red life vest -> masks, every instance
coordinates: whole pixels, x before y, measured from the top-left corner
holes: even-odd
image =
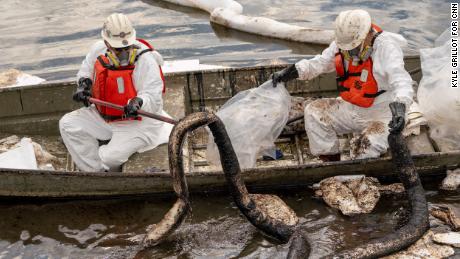
[[[104,55],[100,55],[95,62],[94,69],[92,93],[93,97],[98,99],[123,106],[127,104],[129,100],[137,96],[137,92],[132,79],[132,75],[135,67],[135,62],[139,59],[142,54],[153,50],[152,46],[146,41],[142,39],[136,39],[148,47],[149,48],[140,52],[135,58],[134,64],[117,68],[110,64],[108,57]],[[112,108],[96,105],[96,107],[100,114],[106,121],[125,120],[123,111],[117,110]],[[163,82],[163,94],[165,91],[164,77],[160,66],[160,75]],[[134,119],[140,119],[140,116]]]
[[[385,92],[384,90],[379,91],[377,82],[373,74],[373,64],[372,59],[370,56],[366,60],[357,62],[357,64],[353,64],[353,58],[348,59],[348,69],[346,69],[345,62],[347,61],[344,57],[343,53],[340,50],[335,56],[335,63],[337,75],[337,85],[341,98],[355,105],[366,108],[371,107],[376,97]],[[371,45],[372,46],[376,38],[383,31],[377,26],[372,23],[372,27],[375,33]]]

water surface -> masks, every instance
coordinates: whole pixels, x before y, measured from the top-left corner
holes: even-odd
[[[129,16],[136,28],[139,36],[151,40],[154,45],[164,56],[166,60],[185,59],[200,59],[202,63],[218,64],[233,66],[247,66],[267,62],[277,58],[292,62],[302,57],[320,52],[325,47],[270,39],[234,31],[218,26],[212,26],[209,22],[209,14],[194,9],[168,4],[158,0],[131,1],[125,0],[104,0],[100,1],[84,0],[49,0],[45,1],[3,0],[0,6],[0,33],[2,37],[0,48],[0,70],[15,68],[40,76],[49,80],[74,78],[82,60],[95,40],[100,39],[100,29],[105,18],[113,12],[123,12]],[[346,9],[363,8],[369,11],[377,24],[381,25],[383,29],[400,33],[408,39],[409,43],[406,53],[416,53],[419,48],[430,47],[437,36],[450,25],[450,0],[424,0],[415,2],[410,0],[391,0],[387,1],[367,0],[354,1],[350,0],[291,0],[287,1],[275,0],[239,0],[244,7],[244,13],[253,16],[262,16],[297,25],[316,28],[332,29],[334,20],[338,12]]]
[[[288,247],[262,235],[241,215],[229,196],[211,195],[191,195],[193,212],[184,223],[166,242],[155,248],[141,251],[137,244],[145,232],[146,227],[159,221],[175,200],[168,198],[146,198],[98,201],[80,201],[33,203],[10,203],[4,202],[0,203],[0,258],[12,258],[18,256],[25,258],[210,258],[285,258]],[[372,238],[377,238],[393,231],[399,221],[406,203],[402,197],[393,196],[382,198],[375,209],[371,214],[349,217],[341,215],[338,211],[325,205],[323,201],[313,197],[310,190],[277,193],[299,215],[302,228],[308,235],[312,248],[312,258],[319,258],[333,253],[341,249],[354,247]],[[445,203],[460,207],[460,193],[440,193],[436,191],[437,183],[428,187],[427,196],[430,203]]]

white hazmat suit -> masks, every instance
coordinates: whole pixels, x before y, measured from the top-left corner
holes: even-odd
[[[140,120],[118,121],[107,123],[99,114],[95,106],[91,106],[78,109],[63,116],[59,123],[60,132],[64,142],[75,163],[80,170],[87,171],[117,170],[133,153],[146,151],[167,142],[173,126],[163,122],[144,117]],[[163,63],[159,52],[147,52],[142,55],[135,64],[135,68],[132,75],[133,82],[137,92],[137,96],[143,100],[142,110],[152,113],[170,117],[163,109],[162,91],[163,83],[160,75],[159,64]],[[84,77],[93,78],[94,65],[98,56],[106,53],[107,48],[103,41],[99,41],[94,44],[84,60],[76,78]],[[99,146],[98,140],[111,140],[105,145]],[[135,43],[142,48],[138,53],[147,47],[139,42]]]
[[[339,153],[339,147],[338,134],[359,133],[351,141],[351,158],[363,158],[378,157],[388,149],[388,124],[391,119],[390,103],[395,101],[404,103],[408,109],[412,102],[413,98],[412,79],[404,67],[403,54],[401,47],[407,44],[406,40],[400,35],[388,32],[384,32],[375,39],[371,56],[373,63],[373,74],[377,82],[379,90],[386,90],[386,92],[378,96],[371,107],[363,108],[352,104],[340,98],[328,98],[316,100],[305,107],[305,127],[310,143],[310,150],[313,155],[330,155]],[[321,74],[335,71],[335,55],[339,50],[334,41],[322,53],[309,60],[302,60],[295,64],[299,75],[299,79],[310,80]]]

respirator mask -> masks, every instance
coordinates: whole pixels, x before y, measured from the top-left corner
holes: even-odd
[[[137,47],[133,45],[130,46],[122,48],[114,48],[110,47],[109,49],[108,56],[111,61],[116,68],[120,67],[133,65],[137,54]]]

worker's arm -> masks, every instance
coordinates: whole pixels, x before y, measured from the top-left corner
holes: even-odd
[[[91,104],[87,100],[88,97],[91,97],[91,89],[93,84],[92,79],[93,75],[94,65],[98,56],[105,51],[105,45],[102,41],[98,41],[93,45],[83,61],[77,74],[77,88],[73,95],[73,100],[77,102],[83,102],[85,106],[89,106]]]
[[[396,133],[400,132],[404,129],[406,113],[413,100],[413,96],[414,92],[412,86],[412,79],[407,71],[405,70],[402,50],[399,44],[392,40],[383,40],[378,46],[375,56],[376,63],[374,64],[374,68],[379,67],[383,72],[384,77],[388,80],[388,85],[393,95],[393,99],[390,104],[390,108],[392,112],[392,119],[389,124],[390,131]]]
[[[137,91],[137,97],[142,98],[142,109],[148,112],[155,113],[159,113],[163,108],[162,92],[163,88],[163,81],[161,77],[159,66],[158,62],[153,53],[149,52],[142,55],[139,59],[133,72],[133,81]]]
[[[385,77],[387,77],[390,90],[394,93],[394,97],[393,101],[396,102],[404,103],[406,108],[407,108],[412,104],[414,92],[412,86],[413,81],[409,73],[405,70],[403,57],[403,53],[401,47],[396,43],[392,41],[387,41],[379,45],[379,51],[375,54],[379,55],[378,60],[380,60],[380,65],[384,72]]]
[[[335,42],[332,42],[320,55],[316,55],[313,59],[304,59],[296,63],[295,65],[299,75],[299,79],[304,80],[310,80],[320,75],[320,74],[327,73],[335,71],[335,54],[338,53],[338,48]]]
[[[334,66],[335,58],[335,54],[339,51],[334,41],[330,46],[323,51],[321,55],[317,55],[313,58],[308,60],[304,59],[280,71],[274,73],[271,77],[273,82],[273,86],[276,87],[278,83],[283,82],[287,82],[294,79],[308,80],[312,79],[320,74],[334,71],[335,65]]]
[[[100,55],[105,53],[106,47],[103,41],[98,41],[94,44],[93,44],[90,50],[83,61],[77,74],[77,82],[82,78],[88,78],[92,80],[94,70],[94,66],[97,58]]]

